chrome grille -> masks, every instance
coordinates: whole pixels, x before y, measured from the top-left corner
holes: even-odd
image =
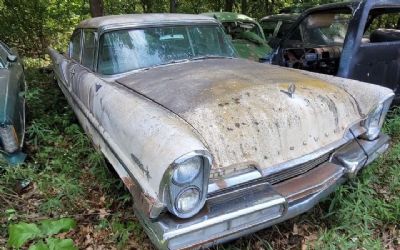
[[[281,171],[267,176],[263,177],[263,179],[268,181],[271,184],[275,184],[294,177],[305,173],[316,167],[321,164],[328,161],[330,157],[331,153],[332,152],[329,152],[309,162],[304,163]]]

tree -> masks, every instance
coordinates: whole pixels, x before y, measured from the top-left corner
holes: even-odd
[[[247,0],[242,0],[241,3],[241,10],[243,11],[240,11],[244,14],[247,14],[248,8],[247,4]]]
[[[176,13],[177,11],[177,0],[170,0],[170,13]]]
[[[90,13],[92,17],[104,16],[104,9],[103,0],[89,0],[90,8]]]
[[[225,0],[225,11],[230,12],[234,11],[233,10],[234,0]]]

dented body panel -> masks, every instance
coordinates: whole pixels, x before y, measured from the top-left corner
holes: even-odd
[[[177,249],[205,245],[225,241],[292,217],[307,210],[328,194],[348,176],[353,176],[368,163],[387,149],[389,139],[384,134],[371,142],[361,138],[367,132],[364,124],[370,113],[381,104],[390,102],[394,92],[388,89],[351,80],[269,65],[233,58],[205,58],[171,63],[109,76],[99,74],[96,70],[81,65],[77,60],[50,49],[49,53],[55,66],[54,71],[60,87],[77,116],[80,123],[95,145],[108,159],[134,198],[134,208],[151,240],[160,248]],[[204,180],[205,204],[196,215],[184,218],[173,215],[170,209],[168,184],[171,180],[171,171],[182,158],[199,154],[208,158],[210,171]],[[104,18],[81,23],[80,29],[97,28],[100,35],[106,27],[120,28],[138,27],[140,20],[148,20],[142,25],[147,26],[150,19],[133,15],[115,19],[120,23]],[[170,16],[163,21],[160,15],[151,26],[170,25],[176,16]],[[299,198],[308,201],[298,206]],[[193,16],[188,22],[198,23]],[[216,24],[211,17],[208,22]],[[204,16],[200,23],[207,22]]]

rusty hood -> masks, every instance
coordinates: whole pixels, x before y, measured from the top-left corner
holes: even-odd
[[[256,63],[240,59],[210,59],[208,60],[191,62],[160,67],[133,74],[116,80],[119,83],[165,107],[181,117],[198,131],[214,158],[214,170],[228,167],[255,164],[262,168],[266,168],[303,156],[342,139],[349,127],[364,118],[356,98],[343,88],[300,71]],[[295,90],[292,97],[288,92],[291,85]]]

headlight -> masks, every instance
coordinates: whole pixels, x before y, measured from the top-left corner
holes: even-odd
[[[201,197],[199,189],[196,187],[189,187],[181,192],[178,196],[176,200],[176,204],[175,205],[177,210],[181,213],[186,213],[192,211],[197,205],[200,200]]]
[[[366,132],[362,137],[368,140],[373,140],[377,139],[379,135],[384,121],[387,113],[390,107],[390,105],[394,97],[390,97],[392,98],[389,98],[385,101],[381,103],[369,114],[367,118],[364,122],[364,127],[365,127],[367,131]]]
[[[176,184],[180,185],[189,183],[195,179],[199,173],[202,165],[202,158],[199,156],[195,156],[177,165],[173,171],[173,180]]]
[[[170,212],[180,218],[190,218],[201,210],[205,203],[208,187],[208,182],[211,165],[211,155],[206,151],[194,151],[183,156],[175,160],[171,165],[169,170],[164,174],[163,184],[159,187],[163,189],[159,192],[163,194],[163,199]]]

